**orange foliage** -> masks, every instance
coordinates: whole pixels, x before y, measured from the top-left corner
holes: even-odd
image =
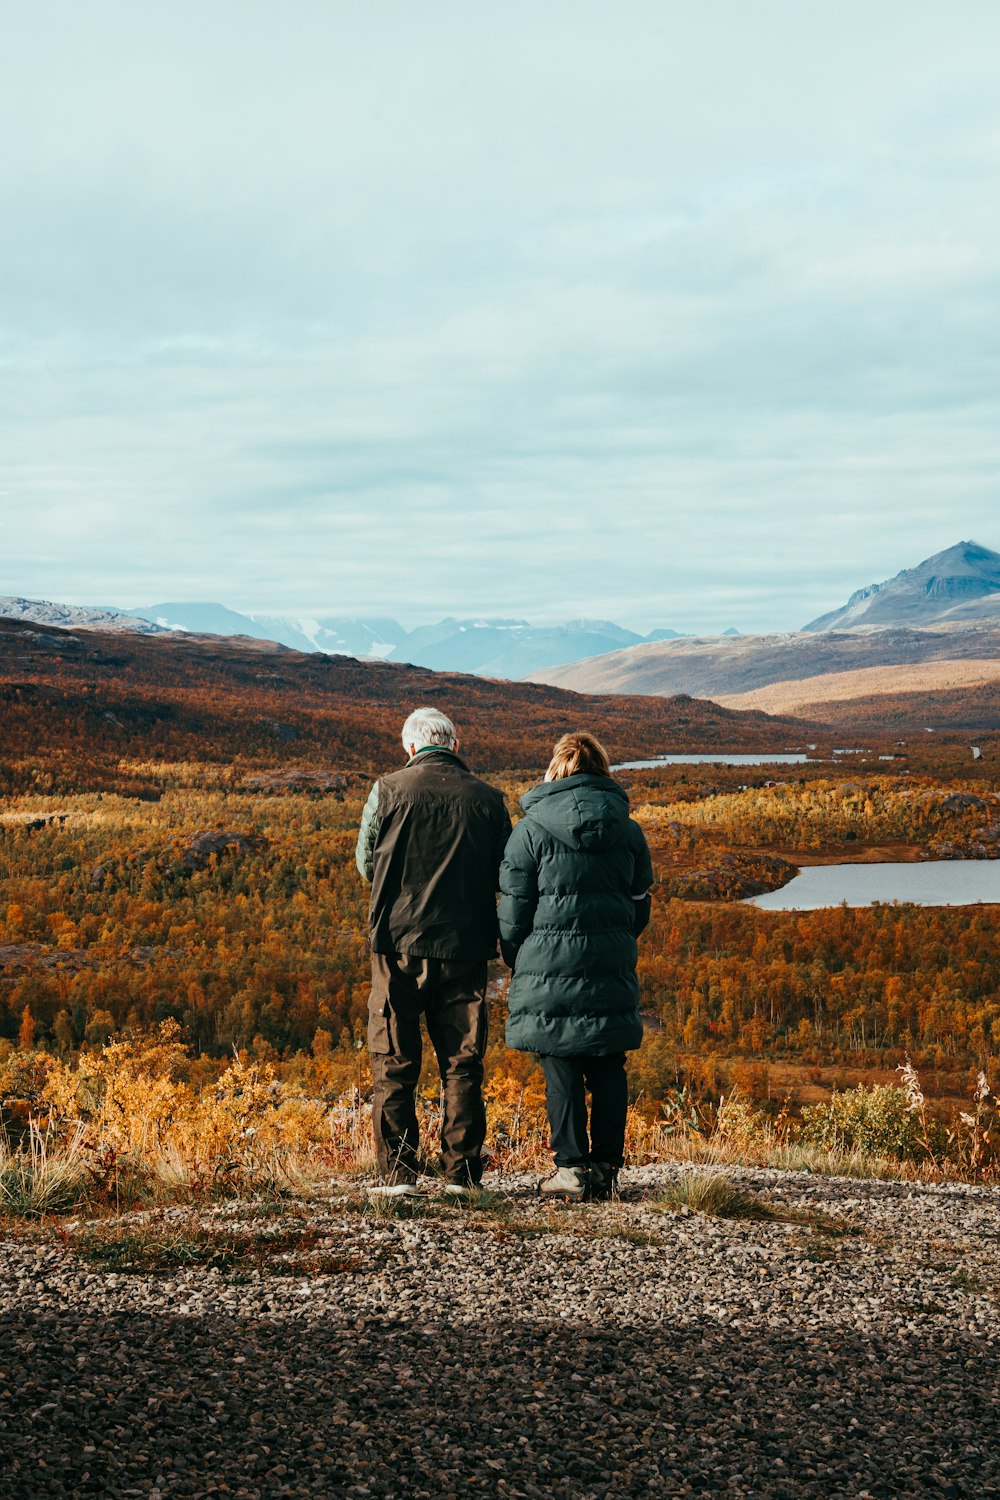
[[[41,1048],[70,1065],[119,1036],[177,1022],[203,1070],[198,1087],[216,1083],[232,1055],[300,1082],[304,1095],[328,1101],[365,1093],[370,1083],[362,1042],[367,999],[366,896],[353,864],[355,832],[371,776],[399,761],[398,730],[404,711],[418,701],[440,702],[457,716],[472,765],[498,776],[512,810],[560,731],[584,722],[619,756],[720,745],[749,750],[774,739],[775,723],[685,699],[592,699],[526,684],[507,684],[246,645],[80,635],[0,624],[0,1027],[0,1050]],[[969,839],[994,816],[998,798],[984,762],[974,766],[965,747],[934,742],[935,763],[889,763],[879,775],[844,766],[769,787],[767,770],[676,767],[622,775],[650,838],[661,880],[638,964],[649,1034],[630,1071],[643,1110],[685,1077],[705,1093],[737,1078],[752,1093],[769,1091],[768,1059],[849,1060],[890,1066],[909,1050],[919,1063],[959,1071],[991,1066],[1000,1038],[1000,908],[769,913],[734,904],[732,897],[787,878],[796,848],[853,846],[888,838],[918,846]],[[537,1111],[539,1082],[532,1059],[506,1052],[498,997],[489,1060],[491,1097],[499,1109]],[[202,836],[221,831],[237,836],[216,846]]]

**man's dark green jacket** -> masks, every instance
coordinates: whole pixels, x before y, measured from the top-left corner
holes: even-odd
[[[524,815],[510,837],[501,869],[500,931],[502,956],[513,969],[508,998],[507,1044],[514,1049],[559,1056],[601,1055],[638,1048],[642,1035],[636,967],[638,935],[648,923],[653,872],[647,843],[639,825],[629,817],[628,794],[611,778],[582,773],[535,787],[520,800]]]
[[[470,962],[487,960],[497,952],[496,896],[499,866],[511,825],[501,792],[474,776],[453,751],[433,745],[417,752],[404,768],[381,778],[373,787],[363,814],[355,858],[360,872],[372,885],[369,918],[372,951],[383,954],[405,953],[421,957]]]

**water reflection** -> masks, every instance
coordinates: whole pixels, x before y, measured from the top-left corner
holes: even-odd
[[[783,765],[814,763],[814,758],[802,753],[767,753],[754,754],[697,753],[667,754],[651,759],[630,761],[613,766],[613,770],[647,769],[676,764],[684,765],[707,764],[736,766]]]

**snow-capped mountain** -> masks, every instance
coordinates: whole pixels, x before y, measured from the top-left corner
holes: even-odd
[[[446,619],[408,631],[396,620],[382,617],[292,616],[239,612],[214,602],[165,602],[123,609],[90,609],[12,598],[0,602],[0,615],[71,627],[238,636],[273,641],[295,650],[404,662],[437,670],[517,679],[553,664],[601,654],[647,640],[674,638],[678,632],[668,629],[653,631],[648,638],[605,620],[579,619],[556,625],[536,625],[522,619]]]

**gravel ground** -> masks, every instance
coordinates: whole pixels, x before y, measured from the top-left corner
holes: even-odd
[[[321,1227],[334,1272],[196,1270],[140,1277],[93,1270],[64,1248],[4,1242],[0,1272],[0,1496],[148,1496],[566,1496],[706,1495],[779,1497],[1000,1496],[1000,1193],[982,1189],[852,1181],[748,1170],[730,1175],[785,1207],[836,1216],[835,1228],[659,1213],[649,1200],[680,1169],[662,1166],[631,1172],[622,1204],[553,1209],[537,1205],[527,1180],[503,1183],[507,1204],[501,1213],[428,1201],[418,1218],[375,1217],[333,1197],[293,1209]],[[201,1225],[230,1226],[249,1216],[245,1204],[198,1215]],[[183,1210],[154,1222],[189,1222]]]

